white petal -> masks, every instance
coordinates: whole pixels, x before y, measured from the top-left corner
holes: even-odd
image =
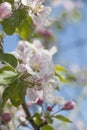
[[[50,49],[50,53],[53,55],[57,52],[57,48],[58,47],[54,46]]]
[[[40,18],[44,19],[45,18],[51,13],[51,8],[49,7],[44,7],[43,11],[40,13]]]
[[[45,19],[45,21],[43,23],[44,26],[49,26],[53,23],[49,20]]]
[[[22,4],[26,6],[29,5],[30,2],[33,2],[30,0],[22,0],[22,2],[21,0]]]
[[[56,96],[54,100],[54,103],[58,104],[63,106],[65,103],[65,102],[64,98],[60,97],[58,97]]]

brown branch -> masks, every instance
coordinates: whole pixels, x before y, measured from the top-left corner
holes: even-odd
[[[22,105],[23,108],[27,116],[27,120],[31,123],[32,127],[36,130],[39,130],[38,126],[36,125],[34,121],[31,117],[31,115],[27,107],[25,101]]]
[[[43,123],[39,125],[36,125],[34,121],[31,117],[31,115],[27,107],[25,101],[22,105],[23,108],[27,116],[27,119],[31,124],[34,129],[35,130],[40,130],[41,126],[42,128],[43,126],[48,124],[46,120],[44,123]]]

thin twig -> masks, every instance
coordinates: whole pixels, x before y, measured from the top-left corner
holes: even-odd
[[[23,108],[27,116],[27,120],[31,123],[32,127],[36,130],[39,130],[37,125],[36,125],[34,121],[31,117],[31,115],[27,107],[25,101],[22,105]]]

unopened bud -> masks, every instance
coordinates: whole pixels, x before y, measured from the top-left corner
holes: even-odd
[[[7,2],[4,2],[0,4],[0,19],[7,18],[11,17],[12,13],[12,11],[11,4]]]
[[[38,32],[42,35],[46,37],[51,37],[52,35],[52,33],[48,30],[39,30]]]
[[[41,99],[39,98],[37,102],[37,104],[41,106],[43,103],[43,99]]]
[[[76,104],[74,101],[69,101],[65,103],[62,109],[63,110],[71,110],[75,108]]]
[[[52,106],[48,106],[47,109],[48,111],[52,111]]]
[[[5,124],[9,123],[11,120],[11,114],[9,113],[4,113],[1,117],[1,121]]]

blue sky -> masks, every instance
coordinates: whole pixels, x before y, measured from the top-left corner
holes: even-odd
[[[56,37],[58,37],[58,42],[59,40],[58,45],[59,53],[57,53],[54,60],[56,64],[57,62],[59,63],[63,63],[61,64],[68,62],[70,64],[77,64],[81,66],[83,66],[87,65],[87,6],[85,6],[82,10],[81,8],[82,17],[83,18],[79,21],[75,23],[68,23],[68,27],[67,25],[65,29],[66,30],[59,32],[56,33]]]

